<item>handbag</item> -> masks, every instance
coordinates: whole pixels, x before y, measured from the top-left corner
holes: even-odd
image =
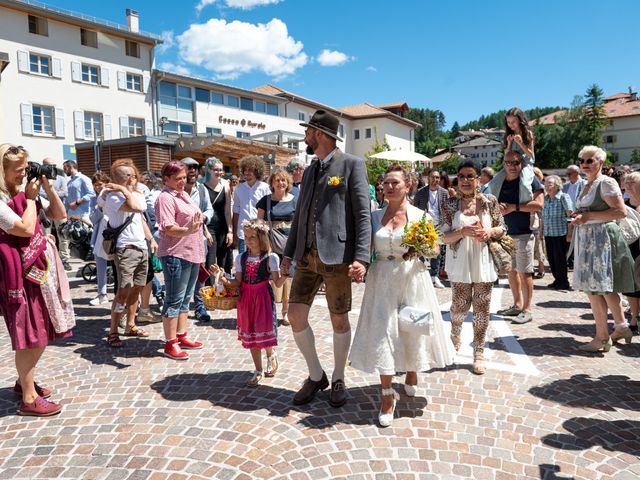
[[[288,236],[283,233],[279,230],[273,228],[271,217],[271,195],[268,195],[266,201],[267,205],[266,213],[269,224],[269,238],[272,252],[283,256],[287,241]]]
[[[627,216],[617,221],[624,239],[628,246],[640,239],[640,213],[633,208],[627,205],[626,205]]]
[[[433,316],[432,312],[415,307],[407,306],[401,306],[398,311],[398,325],[399,331],[417,335],[425,335],[432,336],[434,332],[433,323]]]
[[[127,217],[123,223],[123,224],[117,227],[111,227],[108,221],[106,226],[102,232],[103,237],[103,241],[102,245],[108,260],[112,260],[116,249],[117,240],[120,235],[128,225],[132,222],[134,214],[133,213]]]
[[[506,234],[504,234],[501,238],[489,241],[488,244],[489,251],[492,257],[495,267],[497,275],[507,275],[512,269],[512,256],[515,251],[515,243],[511,237]]]

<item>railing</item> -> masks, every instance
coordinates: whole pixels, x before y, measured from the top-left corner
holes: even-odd
[[[88,15],[48,5],[41,2],[30,0],[15,0],[16,2],[33,6],[50,12],[79,18],[83,20],[102,25],[124,32],[138,34],[156,39],[157,40],[162,40],[161,36],[147,32],[141,31],[133,32],[126,26],[110,21],[101,19]]]

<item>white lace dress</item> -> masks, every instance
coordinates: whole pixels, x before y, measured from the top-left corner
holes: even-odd
[[[391,230],[381,225],[381,220],[387,207],[371,213],[373,242],[376,258],[369,269],[358,323],[350,355],[351,367],[368,373],[383,375],[393,375],[397,372],[414,371],[418,372],[453,364],[454,352],[450,340],[446,335],[438,303],[429,273],[429,268],[418,260],[403,261],[402,256],[406,249],[400,246],[404,227]],[[398,331],[398,309],[402,304],[432,310],[434,317],[434,335],[409,335]],[[409,221],[419,220],[424,212],[408,204],[407,209]]]

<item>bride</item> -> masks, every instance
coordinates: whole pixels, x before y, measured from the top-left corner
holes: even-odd
[[[392,380],[396,372],[406,372],[404,390],[407,396],[416,396],[418,380],[417,372],[453,364],[454,351],[447,340],[437,299],[429,274],[429,269],[419,259],[402,260],[407,248],[401,246],[401,239],[406,223],[420,220],[425,212],[407,203],[407,194],[411,185],[410,174],[399,164],[394,164],[387,169],[383,185],[387,206],[371,213],[374,259],[368,271],[360,315],[350,355],[351,366],[367,373],[380,375],[382,390],[382,401],[378,419],[381,426],[391,426],[398,394],[392,387]],[[398,326],[398,309],[406,305],[432,312],[434,322],[433,335],[400,332]]]

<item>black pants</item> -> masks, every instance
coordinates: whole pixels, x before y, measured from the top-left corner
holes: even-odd
[[[233,260],[232,256],[233,256],[231,248],[226,243],[227,228],[221,228],[217,230],[209,229],[209,232],[213,239],[213,243],[207,250],[206,263],[207,267],[215,263],[222,268],[223,268],[226,273],[231,273]],[[207,280],[207,284],[210,284],[211,280]]]
[[[545,242],[549,264],[557,286],[560,287],[569,287],[567,261],[566,255],[567,251],[566,235],[553,237],[545,236]]]

